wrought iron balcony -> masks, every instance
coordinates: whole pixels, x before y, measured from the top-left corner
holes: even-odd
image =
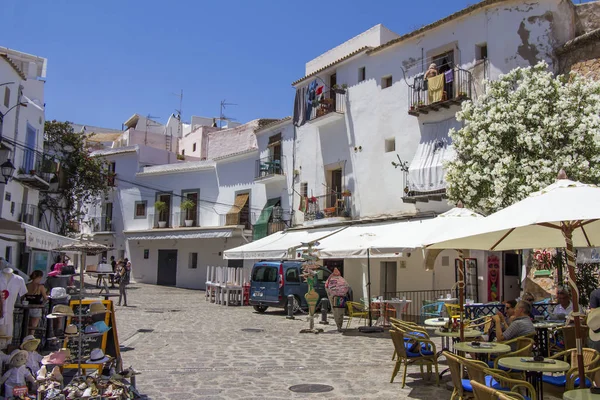
[[[351,218],[351,200],[352,198],[349,192],[333,192],[329,195],[315,196],[308,196],[308,202],[307,209],[304,215],[304,220],[313,220],[338,217]]]
[[[92,233],[103,232],[112,232],[114,231],[112,219],[109,216],[103,215],[101,216],[97,216],[90,219],[91,226],[90,226]]]
[[[419,84],[416,83],[409,87],[408,96],[409,114],[415,116],[419,116],[419,114],[426,114],[444,109],[448,109],[453,105],[458,105],[464,101],[472,98],[472,72],[456,67],[452,71],[452,78],[444,77],[443,91],[440,96],[434,96],[428,87],[427,80],[423,81]]]
[[[346,89],[336,89],[329,91],[321,93],[323,94],[316,95],[316,99],[311,102],[307,110],[308,121],[313,121],[326,116],[342,117],[345,112],[346,98]]]
[[[285,175],[284,168],[286,161],[285,155],[278,158],[272,157],[267,157],[256,160],[255,179],[256,180],[283,179]]]

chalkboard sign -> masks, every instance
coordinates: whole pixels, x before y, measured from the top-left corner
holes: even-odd
[[[91,351],[96,348],[101,348],[106,355],[114,357],[120,363],[120,355],[118,338],[113,303],[110,299],[104,301],[88,299],[89,300],[82,300],[81,306],[79,300],[74,300],[70,302],[70,306],[73,310],[75,317],[68,317],[67,324],[76,324],[80,332],[84,332],[86,326],[92,325],[94,322],[103,321],[112,329],[102,335],[90,336],[84,335],[82,339],[82,351],[79,355],[79,337],[65,337],[64,347],[70,349],[72,364],[64,365],[63,368],[78,368],[79,359],[81,358],[82,368],[101,368],[102,364],[85,364],[86,360],[90,357]],[[90,315],[88,312],[91,303],[101,302],[109,312],[102,314]],[[82,318],[78,317],[81,310]]]

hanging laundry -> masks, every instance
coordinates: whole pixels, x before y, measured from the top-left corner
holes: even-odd
[[[421,72],[414,77],[413,85],[413,89],[416,91],[420,91],[424,90],[424,74],[425,73]]]
[[[308,89],[306,95],[306,119],[308,122],[311,118],[311,116],[313,105],[313,101],[316,100],[316,91],[317,85],[318,85],[316,80],[315,80],[309,84]]]
[[[428,78],[428,104],[432,104],[441,101],[443,96],[444,82],[444,75],[436,75],[438,76]]]
[[[454,74],[452,69],[445,71],[444,76],[445,74],[445,82],[448,83],[453,82]]]
[[[306,87],[303,87],[296,90],[295,100],[294,101],[293,120],[293,124],[298,127],[302,126],[306,120],[306,114],[305,110],[306,106]]]

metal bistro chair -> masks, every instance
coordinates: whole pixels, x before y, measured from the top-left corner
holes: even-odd
[[[351,322],[353,318],[359,318],[359,324],[361,319],[365,319],[365,325],[369,314],[368,310],[361,303],[348,301],[347,300],[346,305],[349,317],[347,322],[346,329],[350,327]]]
[[[443,315],[443,311],[445,303],[443,302],[433,302],[435,303],[426,304],[422,306],[421,311],[421,324],[427,319],[436,317],[441,318]]]
[[[401,330],[391,329],[390,333],[394,347],[398,356],[391,378],[390,383],[393,383],[394,379],[398,373],[403,363],[404,368],[402,384],[402,388],[405,388],[407,370],[408,364],[416,364],[420,366],[422,376],[424,375],[423,366],[426,366],[429,377],[431,377],[432,369],[432,365],[435,369],[436,384],[439,385],[439,376],[437,360],[437,355],[435,345],[431,340],[418,336],[412,335]],[[409,351],[408,347],[410,343],[405,343],[404,338],[405,336],[417,342],[417,351]]]

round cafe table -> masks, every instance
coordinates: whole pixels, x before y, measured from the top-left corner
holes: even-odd
[[[511,347],[508,345],[500,343],[490,342],[489,343],[483,342],[478,346],[474,346],[468,342],[455,343],[454,348],[455,350],[467,353],[484,354],[496,354],[507,353],[511,351]]]
[[[532,357],[506,357],[498,359],[498,364],[503,367],[515,370],[525,371],[528,380],[536,390],[538,400],[543,400],[543,387],[542,376],[544,372],[563,372],[569,370],[571,366],[566,362],[558,360],[553,360],[555,363],[534,362],[522,361],[522,359],[528,360],[532,360]]]
[[[424,323],[427,329],[436,329],[446,325],[449,320],[449,318],[445,317],[447,318],[430,318],[425,320]]]
[[[589,388],[584,389],[580,389],[570,390],[563,393],[563,400],[600,400],[600,394],[592,394]]]

